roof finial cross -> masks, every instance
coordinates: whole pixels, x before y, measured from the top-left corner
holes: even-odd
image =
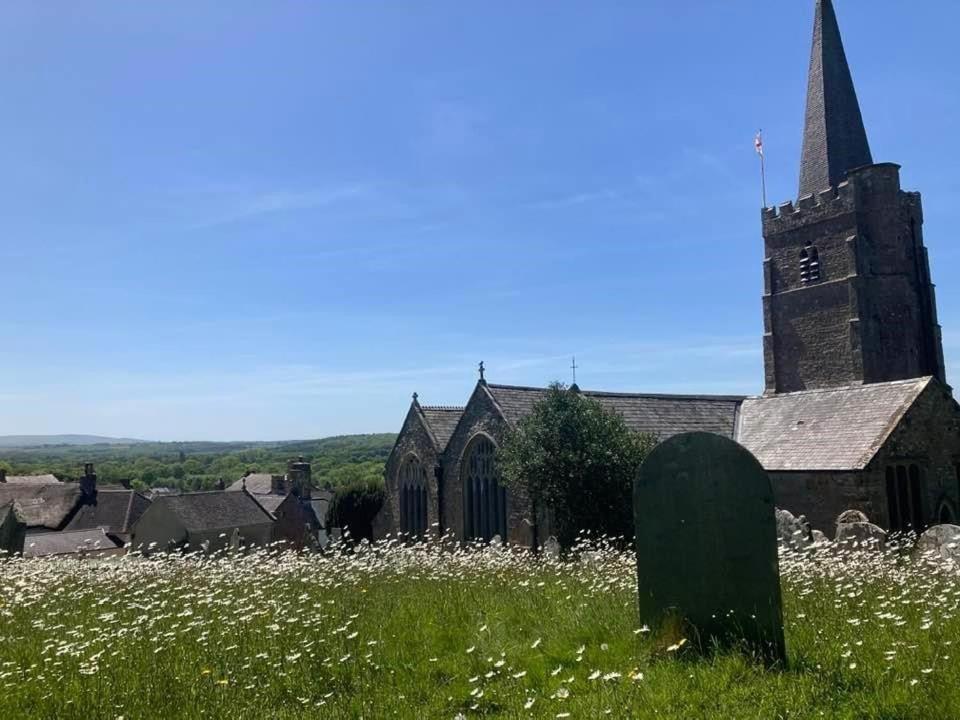
[[[577,385],[576,372],[579,366],[577,365],[575,356],[573,356],[571,368],[572,372],[573,385]]]
[[[481,382],[485,381],[485,366],[483,361],[481,361],[478,368],[479,372],[480,380]]]

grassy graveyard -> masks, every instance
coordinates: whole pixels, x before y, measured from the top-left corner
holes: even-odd
[[[517,718],[678,717],[733,718],[948,718],[960,715],[960,588],[954,568],[944,561],[889,552],[785,554],[780,558],[790,668],[775,672],[734,653],[698,659],[682,637],[654,638],[638,623],[634,557],[600,545],[570,563],[492,549],[443,553],[435,546],[383,546],[358,555],[312,556],[256,554],[238,558],[96,562],[9,560],[0,562],[0,718],[95,718]]]

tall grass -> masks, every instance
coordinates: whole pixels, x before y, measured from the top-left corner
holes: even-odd
[[[650,717],[717,718],[951,718],[960,716],[960,586],[955,568],[947,561],[888,552],[781,551],[789,669],[773,672],[734,652],[703,658],[660,646],[638,622],[633,556],[602,545],[567,562],[505,550],[467,548],[450,553],[433,544],[408,547],[389,542],[355,554],[304,555],[261,552],[242,557],[138,559],[99,561],[13,559],[0,562],[0,718],[404,718]]]

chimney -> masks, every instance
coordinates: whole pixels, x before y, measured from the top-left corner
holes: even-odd
[[[215,486],[217,490],[221,491],[225,490],[225,485],[224,478],[220,477],[217,482]]]
[[[92,463],[86,463],[84,466],[84,474],[80,481],[80,488],[84,498],[91,498],[95,497],[97,491],[96,487],[97,477]]]
[[[6,483],[7,472],[6,469],[4,469],[0,468],[0,483]]]
[[[296,496],[304,500],[311,500],[311,465],[301,456],[294,460],[288,462],[288,471],[287,476],[291,486],[291,492]]]
[[[271,494],[283,495],[288,494],[285,485],[285,478],[281,475],[271,475]]]

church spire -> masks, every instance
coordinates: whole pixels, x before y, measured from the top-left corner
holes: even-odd
[[[873,162],[854,86],[845,54],[832,0],[817,0],[809,78],[801,164],[800,197],[819,192],[844,180],[848,171]]]

